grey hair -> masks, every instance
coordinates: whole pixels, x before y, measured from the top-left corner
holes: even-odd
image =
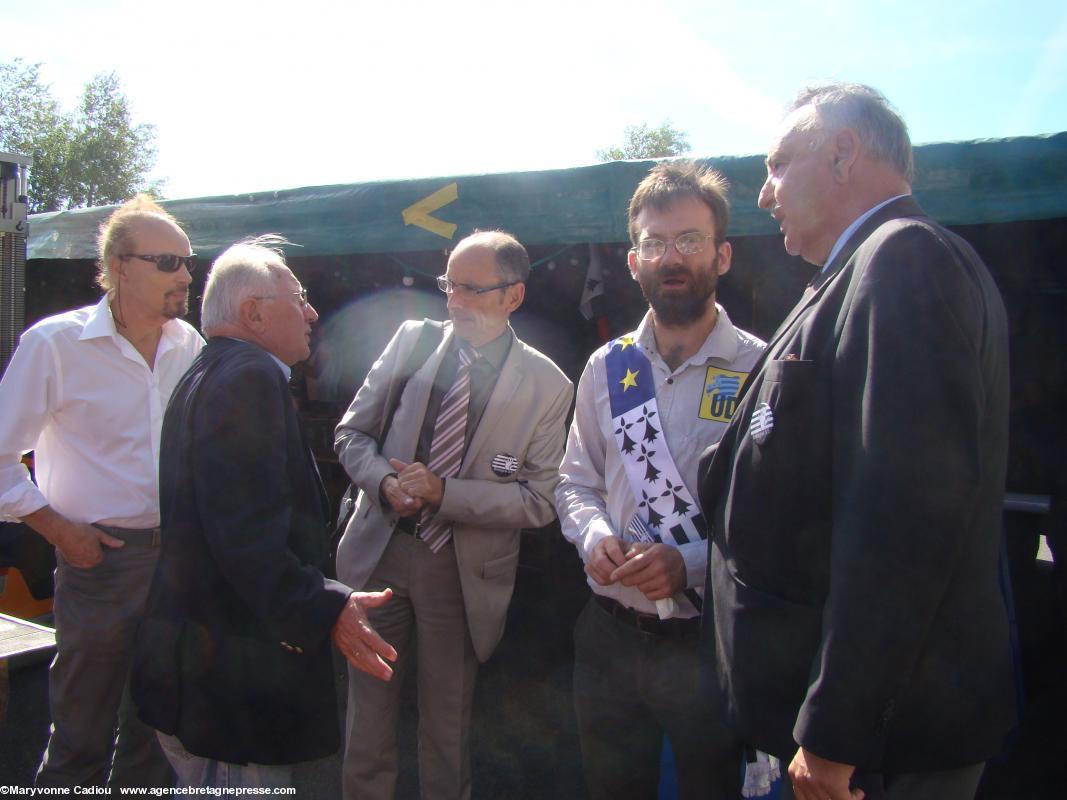
[[[498,273],[502,281],[514,283],[527,283],[531,269],[528,252],[515,236],[503,230],[491,230],[485,231],[476,229],[457,244],[456,249],[461,246],[474,246],[487,248],[493,252]]]
[[[270,295],[275,289],[275,277],[288,269],[284,259],[282,246],[290,242],[279,234],[267,234],[245,239],[231,246],[216,258],[207,277],[201,311],[201,326],[205,333],[219,326],[235,323],[239,320],[241,303],[250,297]]]
[[[855,131],[874,159],[890,164],[909,184],[914,180],[914,165],[911,143],[906,124],[882,93],[864,84],[833,82],[803,88],[789,107],[790,112],[809,106],[815,111],[808,120],[800,124],[797,129],[808,131],[825,136],[846,128]]]

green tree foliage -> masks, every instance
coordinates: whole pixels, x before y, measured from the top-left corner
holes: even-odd
[[[603,162],[618,160],[659,158],[682,155],[690,149],[687,133],[674,129],[668,119],[656,128],[651,128],[646,124],[625,127],[623,146],[597,151],[597,159]]]
[[[117,76],[112,73],[97,76],[85,87],[79,108],[75,113],[67,173],[69,198],[72,207],[103,205],[121,202],[144,187],[144,177],[155,163],[155,127],[147,124],[133,125],[127,100],[122,92]]]
[[[17,58],[12,64],[0,64],[0,150],[33,157],[30,210],[34,212],[61,208],[64,196],[64,167],[67,162],[72,130],[70,122],[39,77],[39,64],[26,64]]]
[[[160,196],[160,183],[148,185],[145,178],[155,163],[155,126],[132,123],[129,105],[115,73],[98,75],[86,85],[77,110],[65,114],[40,79],[39,64],[29,65],[17,58],[12,64],[0,64],[0,150],[31,155],[30,210],[36,212],[118,203],[141,190]]]

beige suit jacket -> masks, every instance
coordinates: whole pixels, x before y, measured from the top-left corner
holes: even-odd
[[[448,479],[438,515],[454,522],[453,537],[470,632],[477,657],[483,662],[490,656],[503,634],[507,608],[514,588],[521,528],[544,526],[555,517],[553,494],[559,479],[558,467],[563,455],[566,420],[573,398],[573,385],[549,358],[515,338],[477,428],[473,431],[458,477]],[[379,492],[382,479],[394,471],[388,458],[412,462],[436,371],[453,340],[452,324],[446,323],[442,342],[408,381],[382,447],[377,441],[391,385],[414,347],[422,322],[410,321],[402,325],[372,369],[336,429],[335,447],[341,463],[359,491],[355,509],[340,542],[337,555],[338,578],[356,589],[364,587],[382,555],[399,519],[387,504],[383,507]],[[492,461],[496,456],[515,456],[518,469],[504,476],[493,472]]]

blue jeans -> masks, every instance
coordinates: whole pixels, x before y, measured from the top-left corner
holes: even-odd
[[[163,751],[178,777],[177,786],[183,787],[208,788],[287,788],[292,786],[292,765],[237,764],[210,759],[190,754],[176,737],[158,732],[158,738]]]

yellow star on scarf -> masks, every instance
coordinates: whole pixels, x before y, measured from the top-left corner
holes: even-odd
[[[618,343],[621,350],[625,350],[628,346],[633,346],[634,342],[633,337],[629,336],[619,337]]]
[[[630,388],[636,388],[637,384],[636,378],[640,371],[635,372],[627,368],[626,374],[620,382],[622,384],[624,392]]]

